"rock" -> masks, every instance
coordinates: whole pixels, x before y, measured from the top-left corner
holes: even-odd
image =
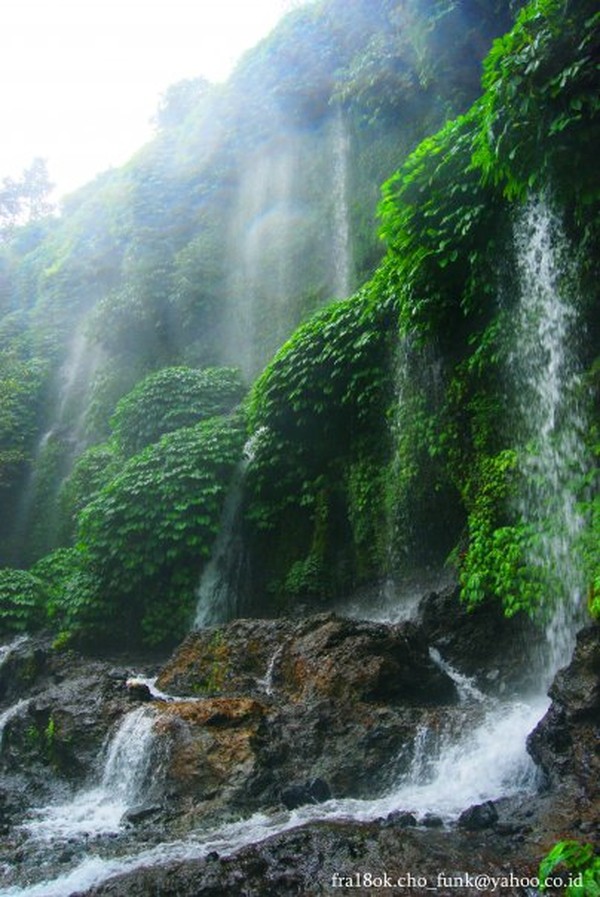
[[[549,691],[550,697],[559,705],[564,708],[570,720],[591,718],[600,719],[600,628],[597,624],[585,628],[579,633],[572,661],[567,667],[558,671]]]
[[[409,828],[416,827],[418,823],[416,818],[412,813],[404,811],[394,811],[387,816],[383,824],[386,827]]]
[[[148,806],[133,807],[124,814],[123,821],[134,825],[146,820],[159,814],[163,809],[161,805],[150,805]]]
[[[424,637],[432,647],[437,648],[445,661],[462,673],[475,678],[480,689],[493,694],[537,685],[538,671],[532,667],[530,645],[539,642],[540,632],[526,614],[518,614],[510,618],[505,617],[499,602],[490,600],[470,610],[460,598],[460,588],[452,586],[425,596],[419,604],[418,621]]]
[[[133,701],[144,702],[149,702],[153,700],[153,697],[147,684],[135,679],[128,679],[125,684],[128,698]]]
[[[393,626],[342,619],[330,614],[320,614],[304,620],[237,620],[221,628],[191,633],[167,664],[156,683],[161,690],[171,694],[196,696],[160,706],[171,738],[168,784],[196,817],[217,814],[227,807],[247,813],[283,800],[290,806],[327,799],[305,785],[320,779],[339,797],[368,797],[404,770],[410,761],[410,745],[419,724],[441,726],[441,716],[458,701],[452,680],[432,662],[427,644],[411,623]]]
[[[436,814],[430,813],[426,813],[422,819],[421,824],[426,828],[432,829],[435,828],[442,828],[444,825],[443,819]]]
[[[238,620],[220,629],[195,632],[187,638],[161,673],[157,682],[159,689],[176,695],[231,694],[264,689],[265,678],[271,661],[277,656],[278,687],[298,699],[306,689],[337,699],[351,692],[354,700],[437,705],[457,699],[453,683],[431,660],[426,641],[415,627],[409,624],[395,626],[341,619],[331,614],[321,614],[300,621]]]
[[[308,804],[322,803],[330,799],[332,795],[328,784],[323,779],[317,778],[304,783],[292,785],[281,792],[281,801],[287,809],[295,809],[303,805]]]
[[[498,813],[494,804],[491,800],[487,802],[470,807],[461,813],[457,823],[458,827],[470,831],[479,831],[493,826],[498,820]]]
[[[600,626],[594,625],[580,631],[571,663],[557,673],[550,689],[550,694],[553,700],[549,710],[529,737],[527,744],[529,752],[547,776],[550,786],[554,788],[565,787],[565,780],[571,779],[589,801],[596,801],[600,796],[600,752],[598,748],[600,728]]]

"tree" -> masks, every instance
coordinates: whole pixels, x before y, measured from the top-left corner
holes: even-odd
[[[15,227],[36,221],[52,213],[54,207],[49,198],[54,185],[50,181],[45,160],[38,157],[33,160],[28,168],[24,169],[20,178],[16,179],[5,177],[0,184],[0,241],[4,241],[10,238]]]

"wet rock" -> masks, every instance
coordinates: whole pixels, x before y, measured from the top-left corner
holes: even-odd
[[[522,688],[532,684],[537,687],[539,672],[532,661],[531,645],[539,643],[540,632],[525,614],[518,614],[510,618],[505,617],[499,602],[490,600],[472,609],[460,600],[460,588],[452,586],[437,592],[432,592],[423,598],[418,608],[418,621],[424,636],[430,645],[437,648],[444,659],[462,673],[475,678],[479,687],[488,693],[497,694]]]
[[[425,828],[432,829],[443,828],[444,824],[443,819],[436,814],[430,813],[426,813],[422,819],[421,823]]]
[[[193,815],[217,814],[225,805],[246,812],[278,803],[294,782],[300,791],[285,798],[296,806],[317,799],[315,794],[306,791],[306,783],[322,779],[336,796],[367,797],[407,768],[415,729],[421,724],[441,725],[439,717],[458,699],[453,681],[432,662],[427,645],[413,625],[391,626],[340,619],[331,614],[321,614],[302,621],[238,620],[224,627],[194,633],[188,637],[159,676],[157,687],[172,694],[195,696],[164,705],[164,719],[170,719],[171,757],[168,774],[170,786]]]
[[[157,683],[161,690],[178,695],[229,694],[266,689],[266,677],[272,661],[276,661],[277,681],[272,683],[273,691],[281,690],[299,699],[307,689],[337,699],[350,693],[357,700],[434,705],[451,701],[457,697],[452,681],[436,667],[429,656],[427,642],[411,624],[394,626],[341,619],[329,614],[322,614],[301,621],[239,620],[219,629],[191,633],[161,673]]]
[[[317,778],[301,784],[294,784],[284,789],[281,794],[281,801],[287,809],[291,810],[307,804],[323,803],[331,798],[331,790],[328,784],[322,779]]]
[[[596,801],[600,795],[600,626],[594,625],[583,629],[579,634],[571,663],[557,673],[550,689],[550,695],[553,700],[549,710],[528,739],[528,751],[545,773],[552,788],[565,788],[569,780],[580,790],[587,800]]]
[[[409,828],[416,827],[418,823],[416,818],[412,813],[404,811],[394,811],[387,816],[383,824],[387,827]]]
[[[131,701],[142,702],[149,702],[153,700],[153,697],[147,684],[134,679],[128,679],[125,684],[127,695]]]
[[[494,804],[491,800],[487,802],[470,807],[461,813],[457,823],[458,827],[470,831],[479,831],[493,826],[498,820],[498,813]]]
[[[147,820],[160,814],[163,809],[161,805],[151,805],[147,806],[133,807],[124,814],[123,821],[135,825]]]

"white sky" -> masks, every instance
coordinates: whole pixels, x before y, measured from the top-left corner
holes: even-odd
[[[63,194],[92,179],[96,173],[125,162],[153,133],[149,121],[168,86],[182,79],[201,75],[212,81],[224,80],[241,54],[270,31],[285,11],[302,4],[297,0],[83,0],[2,0],[0,15],[0,126],[0,178],[19,175],[36,155],[45,158],[58,194]]]

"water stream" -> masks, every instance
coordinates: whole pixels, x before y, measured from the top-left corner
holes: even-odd
[[[344,298],[350,295],[353,281],[352,272],[353,264],[351,242],[349,203],[349,167],[350,141],[342,108],[338,108],[333,124],[332,153],[333,166],[332,193],[334,199],[332,239],[333,271],[333,288],[335,297]]]
[[[155,716],[151,707],[143,706],[132,711],[125,716],[105,749],[102,775],[98,784],[82,790],[67,802],[46,806],[36,811],[33,819],[24,824],[23,828],[35,839],[58,841],[76,837],[85,837],[119,831],[125,813],[147,797],[150,785],[156,783],[156,771],[154,767],[154,755],[155,737],[154,728]]]
[[[576,254],[566,237],[559,217],[545,197],[534,197],[527,203],[516,222],[514,236],[520,300],[515,327],[515,344],[510,360],[510,374],[517,412],[516,425],[521,436],[520,471],[521,477],[517,510],[533,532],[528,552],[528,563],[541,573],[547,598],[547,640],[545,679],[549,679],[556,670],[567,662],[572,652],[575,634],[582,622],[585,583],[578,547],[578,538],[584,523],[577,506],[577,484],[581,483],[589,465],[583,436],[588,429],[577,349],[580,325],[577,308],[577,275]]]

